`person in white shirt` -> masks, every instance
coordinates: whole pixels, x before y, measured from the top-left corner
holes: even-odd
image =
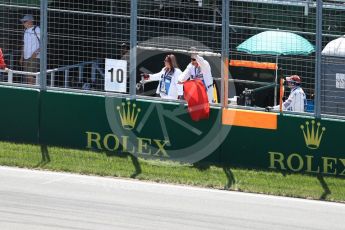
[[[20,61],[20,63],[23,67],[23,71],[28,72],[35,72],[33,73],[39,72],[40,66],[39,60],[40,44],[40,29],[39,27],[34,25],[34,19],[32,15],[25,15],[20,21],[22,22],[24,27],[25,27],[23,39],[23,46]],[[26,80],[28,84],[35,84],[35,77],[33,76],[26,76]]]
[[[297,75],[293,75],[289,77],[286,77],[286,81],[288,86],[291,90],[290,94],[287,100],[283,102],[282,106],[283,110],[288,111],[300,112],[304,112],[305,111],[306,103],[306,96],[303,90],[300,85],[301,85],[301,78]],[[278,110],[280,107],[280,105],[279,105],[272,107],[268,107],[268,110],[275,109],[273,110]]]
[[[159,81],[158,88],[157,86],[156,94],[159,94],[161,98],[168,99],[181,99],[183,94],[183,88],[181,84],[178,84],[178,77],[182,72],[178,67],[176,59],[174,55],[170,54],[165,57],[164,64],[165,65],[159,73],[153,74],[144,74],[145,83],[146,82],[153,81]]]
[[[204,84],[207,92],[209,104],[214,102],[213,97],[213,78],[212,76],[210,64],[202,57],[197,54],[193,53],[191,56],[191,62],[186,68],[183,72],[178,78],[179,82],[180,83],[184,82],[188,80],[201,79]]]

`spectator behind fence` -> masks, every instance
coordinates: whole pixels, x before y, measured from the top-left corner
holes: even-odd
[[[293,75],[289,77],[286,77],[286,81],[288,86],[291,90],[290,94],[287,100],[283,102],[282,108],[287,111],[302,112],[306,111],[305,110],[306,104],[306,96],[303,90],[300,85],[301,85],[301,78],[297,75]],[[268,111],[273,110],[271,109],[277,110],[280,108],[280,104],[276,106],[272,107],[266,107],[267,112]]]
[[[208,100],[210,103],[214,103],[213,80],[210,64],[202,57],[195,53],[191,53],[191,62],[186,68],[182,74],[178,77],[178,79],[180,83],[190,80],[198,79],[202,81],[205,87],[206,93],[207,91]],[[192,48],[193,52],[194,48]]]
[[[122,61],[123,60],[127,60],[125,61],[129,62],[130,54],[130,48],[128,44],[126,43],[122,43],[121,46],[120,53]]]
[[[7,72],[10,70],[6,67],[6,65],[3,53],[2,54],[2,50],[0,47],[0,69],[6,70],[4,71]],[[0,74],[0,81],[4,81],[3,73],[1,71]]]
[[[23,23],[24,29],[25,27],[23,38],[23,46],[20,61],[20,63],[23,67],[23,71],[28,72],[35,72],[33,73],[39,72],[40,66],[39,58],[40,46],[40,29],[39,27],[34,25],[34,20],[33,16],[29,14],[30,15],[26,15],[21,19],[19,20]],[[35,84],[35,77],[33,76],[26,76],[26,83],[31,84]]]
[[[164,67],[159,73],[153,74],[144,74],[144,78],[146,82],[147,81],[152,80],[152,81],[159,80],[159,83],[155,94],[159,94],[161,98],[170,99],[179,99],[182,97],[183,93],[183,89],[181,84],[178,84],[178,76],[182,73],[177,64],[176,57],[172,54],[165,56],[164,63]]]
[[[121,60],[123,60],[127,62],[127,71],[126,69],[127,79],[126,89],[127,93],[129,91],[130,83],[130,65],[129,67],[130,59],[130,52],[129,45],[126,43],[122,43],[120,48],[120,52]]]
[[[4,56],[2,52],[2,50],[0,47],[0,69],[6,70],[4,71],[6,72],[10,71],[9,70],[6,65],[4,58]],[[1,73],[0,71],[0,81],[3,81],[4,80],[3,75],[2,71]]]
[[[8,71],[8,68],[6,66],[3,53],[1,47],[0,50],[0,69],[5,69],[3,70]]]

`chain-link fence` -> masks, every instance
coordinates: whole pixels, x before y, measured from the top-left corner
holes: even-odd
[[[232,2],[230,8],[231,12],[230,25],[231,23],[230,50],[231,59],[236,60],[245,60],[256,63],[255,65],[244,65],[230,66],[230,71],[235,82],[235,86],[236,92],[229,96],[241,96],[239,102],[243,105],[248,105],[264,107],[279,104],[279,89],[275,84],[279,82],[279,78],[295,75],[300,76],[307,101],[306,108],[307,112],[313,112],[313,105],[315,69],[315,53],[311,53],[307,46],[305,50],[300,50],[299,43],[308,41],[310,44],[315,44],[315,21],[316,15],[315,8],[302,1],[255,1],[237,0]],[[286,87],[285,94],[286,100],[291,91]],[[275,66],[273,69],[262,63],[270,63]]]
[[[194,50],[202,54],[206,61],[210,64],[212,71],[212,76],[217,80],[221,78],[220,73],[221,62],[220,55],[222,42],[221,11],[221,1],[160,1],[145,0],[139,1],[138,10],[138,60],[137,64],[139,73],[159,73],[164,66],[164,59],[167,54],[172,54],[176,56],[177,62],[180,69],[183,72],[191,60],[190,53]],[[155,95],[158,81],[153,82],[148,82],[140,88],[140,93],[146,95]]]
[[[321,1],[307,0],[232,0],[229,7],[230,17],[229,22],[224,21],[222,9],[225,0],[180,0],[176,1],[164,0],[104,0],[48,1],[47,34],[47,47],[39,47],[41,34],[41,0],[0,0],[1,24],[0,43],[9,72],[0,71],[0,80],[5,84],[38,85],[40,72],[39,63],[42,50],[47,50],[47,87],[70,88],[80,90],[107,91],[125,93],[129,93],[129,78],[131,27],[133,22],[137,21],[136,33],[137,47],[136,63],[134,75],[137,95],[156,96],[158,81],[143,82],[142,75],[157,73],[163,68],[166,55],[175,54],[179,68],[183,71],[189,63],[192,50],[201,54],[210,65],[215,83],[215,96],[220,103],[220,94],[222,87],[222,72],[221,55],[225,40],[221,30],[228,25],[230,29],[229,78],[228,93],[225,104],[229,106],[262,110],[266,107],[279,104],[279,79],[292,75],[298,75],[301,80],[301,87],[305,94],[304,112],[315,113],[315,95],[320,95],[321,112],[325,114],[345,116],[344,55],[345,43],[341,43],[341,37],[344,33],[345,5],[342,1],[324,1],[322,13],[322,50],[334,39],[339,38],[339,42],[329,46],[328,54],[324,49],[322,62],[320,92],[315,92],[318,74],[315,68],[318,64],[317,48],[317,6]],[[288,38],[300,40],[306,49],[308,43],[313,49],[298,50],[296,41],[288,40],[284,41],[283,50],[278,50],[274,44],[281,42],[283,32]],[[114,79],[121,80],[121,88],[110,85]],[[292,90],[285,86],[284,100],[287,100]],[[137,12],[131,12],[131,3],[137,3]],[[265,36],[269,38],[267,47],[262,47]],[[262,33],[271,33],[260,38],[250,39]],[[114,71],[116,66],[121,66],[125,71]],[[251,48],[262,48],[259,53]],[[248,50],[248,42],[253,42]]]
[[[322,65],[320,95],[321,93],[321,110],[322,114],[339,115],[345,116],[345,39],[344,35],[345,19],[345,2],[341,1],[333,1],[332,5],[325,5],[323,9],[323,14],[324,18],[323,22],[322,53]]]
[[[0,48],[2,48],[7,66],[9,68],[14,71],[7,74],[2,73],[0,79],[7,82],[14,83],[36,85],[37,74],[39,71],[39,39],[40,33],[39,28],[35,25],[39,25],[40,5],[40,1],[0,1],[0,21],[1,25],[0,36]],[[28,20],[24,20],[23,16],[29,12],[32,16],[32,17],[29,23]],[[27,44],[24,48],[24,38],[27,42]],[[30,58],[35,55],[35,58]],[[25,47],[25,53],[23,52]]]
[[[105,68],[105,59],[120,59],[125,57],[129,51],[128,46],[129,38],[130,16],[130,6],[129,1],[123,0],[118,1],[53,1],[48,6],[48,78],[51,86],[69,88],[74,88],[86,90],[104,90]]]

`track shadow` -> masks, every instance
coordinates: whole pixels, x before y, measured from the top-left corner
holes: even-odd
[[[130,178],[136,178],[140,173],[141,175],[142,171],[138,158],[129,153],[119,152],[105,151],[107,152],[105,152],[108,157],[112,157],[127,158],[129,157],[131,160],[134,167],[134,171],[130,176]]]
[[[324,191],[322,195],[320,196],[320,200],[324,200],[328,197],[327,196],[331,194],[331,192],[326,182],[325,181],[323,176],[319,174],[318,176],[317,174],[317,179],[318,179]]]
[[[133,178],[136,178],[142,171],[140,164],[137,157],[134,156],[130,154],[129,157],[131,158],[133,165],[135,169],[134,173],[129,177]]]
[[[204,171],[209,169],[211,165],[209,164],[211,163],[205,162],[197,162],[193,164],[193,167],[201,171]]]
[[[40,146],[41,150],[41,161],[34,167],[42,167],[49,163],[51,161],[47,145],[43,145],[43,144]]]
[[[206,162],[197,162],[193,164],[193,167],[201,171],[205,171],[209,169],[212,165],[217,167],[222,168],[226,176],[227,180],[225,186],[224,184],[224,189],[230,189],[236,182],[235,176],[231,170],[230,166],[225,165],[213,164]]]
[[[227,179],[227,183],[225,184],[224,189],[230,189],[236,182],[235,177],[232,171],[231,172],[231,168],[227,166],[222,166],[223,170],[226,175]]]

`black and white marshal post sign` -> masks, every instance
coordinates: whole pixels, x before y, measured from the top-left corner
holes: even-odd
[[[127,61],[123,60],[110,59],[106,59],[105,62],[105,91],[117,92],[126,93],[127,91]]]

